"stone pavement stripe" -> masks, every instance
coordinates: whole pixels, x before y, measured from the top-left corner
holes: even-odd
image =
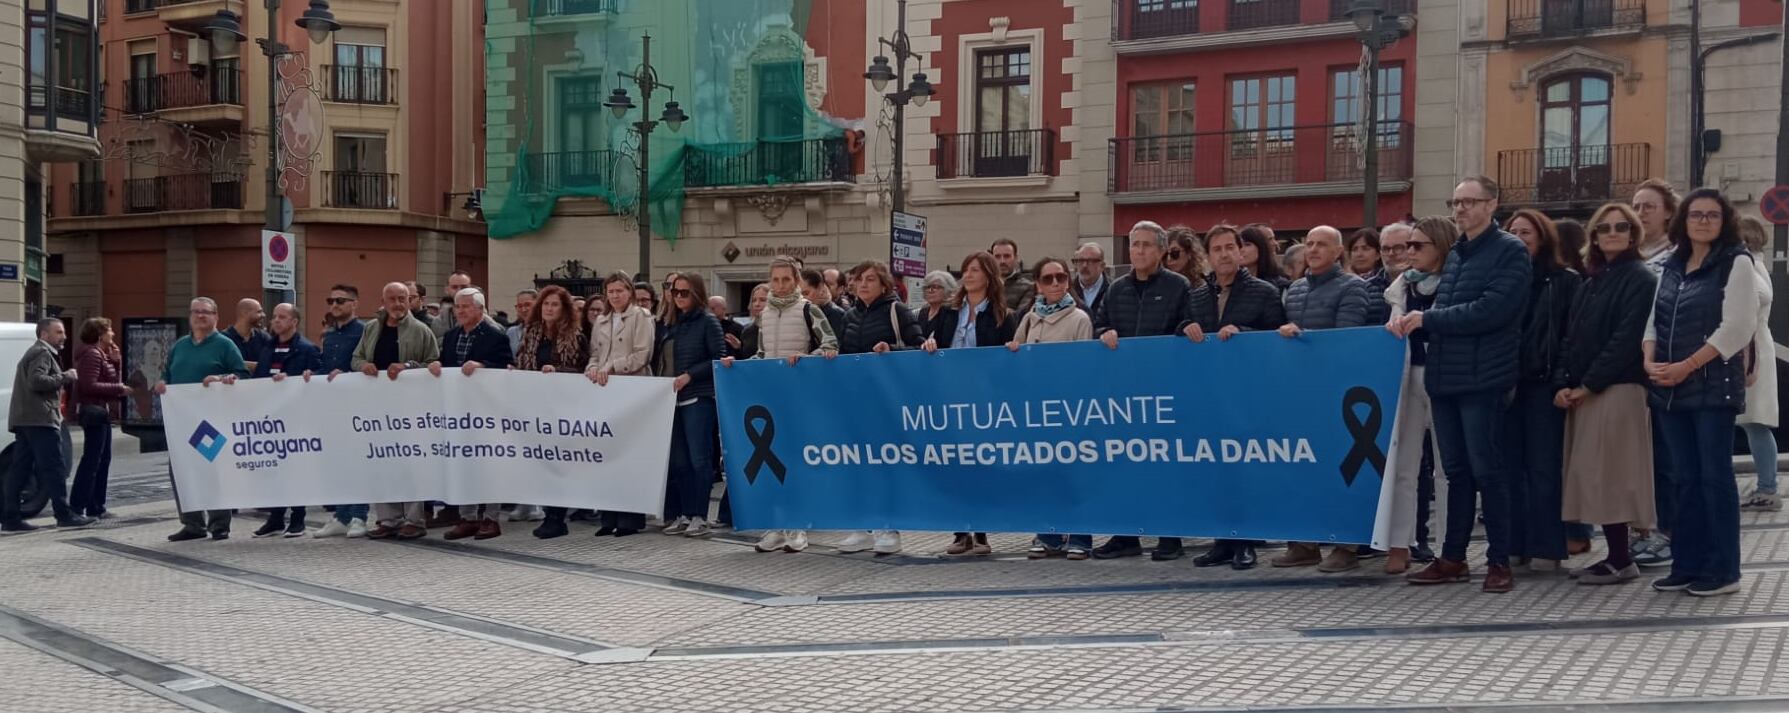
[[[1702,711],[1706,713],[1781,713],[1789,708],[1789,697],[1773,696],[1745,697],[1667,698],[1632,699],[1616,701],[1590,701],[1566,703],[1508,703],[1431,705],[1423,704],[1397,704],[1368,706],[1206,707],[1167,707],[1104,709],[1055,709],[1047,713],[1261,713],[1322,711],[1326,713],[1377,713],[1381,711],[1400,713],[1592,713],[1603,711],[1646,713],[1653,711],[1664,713],[1687,710]]]
[[[780,594],[737,587],[569,561],[507,550],[492,549],[426,538],[396,542],[401,545],[426,548],[431,550],[619,582],[659,588],[750,603],[755,603],[782,598]]]
[[[358,611],[366,614],[413,624],[490,642],[580,661],[590,658],[601,660],[607,657],[592,655],[618,647],[609,644],[457,612],[396,601],[164,552],[92,537],[64,540],[67,544],[219,580]]]
[[[189,668],[162,662],[108,641],[0,605],[0,637],[77,665],[155,696],[194,710],[210,713],[308,713],[317,710]]]
[[[1789,614],[1749,615],[1476,623],[1468,624],[1396,625],[1364,627],[1332,627],[1045,636],[830,643],[655,648],[646,660],[652,662],[704,659],[813,656],[847,654],[907,654],[925,652],[1027,649],[1204,646],[1235,644],[1282,644],[1306,641],[1350,641],[1440,639],[1575,634],[1652,633],[1746,629],[1789,629]]]

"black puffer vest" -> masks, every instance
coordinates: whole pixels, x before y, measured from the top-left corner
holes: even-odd
[[[1696,271],[1686,274],[1688,251],[1679,251],[1664,263],[1653,311],[1655,342],[1654,360],[1660,363],[1673,363],[1686,359],[1703,347],[1722,321],[1722,303],[1727,282],[1733,269],[1753,269],[1751,265],[1739,263],[1753,259],[1738,244],[1716,247]],[[1732,359],[1713,359],[1675,387],[1651,387],[1651,404],[1656,408],[1675,411],[1717,409],[1744,410],[1745,375],[1743,354],[1736,354]]]

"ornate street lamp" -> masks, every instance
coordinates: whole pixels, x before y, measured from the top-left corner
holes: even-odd
[[[639,243],[639,275],[637,279],[650,281],[650,246],[651,216],[649,208],[649,137],[658,124],[662,123],[673,132],[678,132],[689,117],[682,109],[678,102],[673,99],[665,104],[658,121],[647,119],[643,108],[641,119],[632,126],[640,137],[637,154],[639,193],[636,203],[636,219]],[[649,106],[654,92],[659,89],[669,90],[674,98],[675,87],[660,82],[650,61],[650,34],[643,34],[642,63],[632,72],[617,72],[618,76],[633,83],[638,89],[642,98],[642,106]],[[616,87],[603,105],[609,108],[615,118],[624,119],[627,112],[636,108],[624,87]]]
[[[883,96],[894,107],[893,154],[892,168],[893,178],[893,211],[904,212],[905,196],[903,181],[904,109],[908,103],[922,108],[936,92],[935,86],[929,82],[924,72],[916,72],[908,86]],[[891,68],[888,56],[877,55],[864,75],[876,92],[883,93],[891,83],[898,83],[905,73],[908,60],[924,60],[912,51],[910,38],[905,29],[907,0],[899,0],[896,31],[891,39],[877,38],[880,44],[889,48],[894,57],[894,64]]]
[[[1355,0],[1346,12],[1357,28],[1357,37],[1363,46],[1367,56],[1365,75],[1362,79],[1364,110],[1364,201],[1363,218],[1365,227],[1377,227],[1379,114],[1378,109],[1379,52],[1409,33],[1409,29],[1400,18],[1385,11],[1383,0]]]

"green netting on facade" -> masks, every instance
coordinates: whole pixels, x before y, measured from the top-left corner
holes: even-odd
[[[487,0],[487,188],[485,210],[490,238],[511,238],[542,228],[563,197],[595,197],[607,203],[619,214],[633,214],[641,199],[636,121],[660,118],[667,101],[677,101],[690,118],[677,132],[662,123],[650,135],[646,199],[654,234],[671,241],[678,238],[686,190],[848,179],[851,169],[842,126],[817,112],[809,88],[818,85],[822,68],[805,43],[812,0]],[[646,33],[651,36],[650,61],[659,81],[676,89],[660,89],[646,102],[635,83],[617,74],[639,72]],[[617,87],[625,89],[636,107],[617,119],[603,104]]]

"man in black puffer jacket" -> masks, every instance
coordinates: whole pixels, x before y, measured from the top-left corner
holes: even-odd
[[[1117,349],[1121,338],[1159,336],[1183,333],[1196,342],[1204,339],[1203,325],[1216,322],[1215,302],[1208,286],[1194,288],[1186,278],[1160,266],[1167,242],[1167,231],[1155,222],[1141,221],[1130,232],[1130,254],[1133,271],[1112,283],[1094,320],[1094,331],[1108,348]],[[1099,560],[1141,555],[1140,540],[1135,536],[1114,536],[1092,552]],[[1159,561],[1178,559],[1185,553],[1179,537],[1162,537],[1151,558]]]
[[[1475,500],[1482,499],[1488,547],[1484,592],[1507,592],[1514,588],[1508,560],[1510,518],[1508,494],[1509,468],[1499,444],[1504,408],[1518,377],[1521,317],[1526,306],[1532,271],[1531,261],[1522,240],[1502,230],[1492,217],[1498,206],[1499,189],[1493,180],[1480,176],[1466,179],[1457,186],[1449,205],[1463,234],[1447,259],[1432,308],[1408,313],[1398,322],[1396,331],[1403,335],[1422,327],[1427,333],[1425,386],[1432,400],[1434,432],[1449,482],[1448,526],[1442,554],[1432,565],[1408,577],[1416,585],[1469,581],[1466,550],[1474,523]]]

